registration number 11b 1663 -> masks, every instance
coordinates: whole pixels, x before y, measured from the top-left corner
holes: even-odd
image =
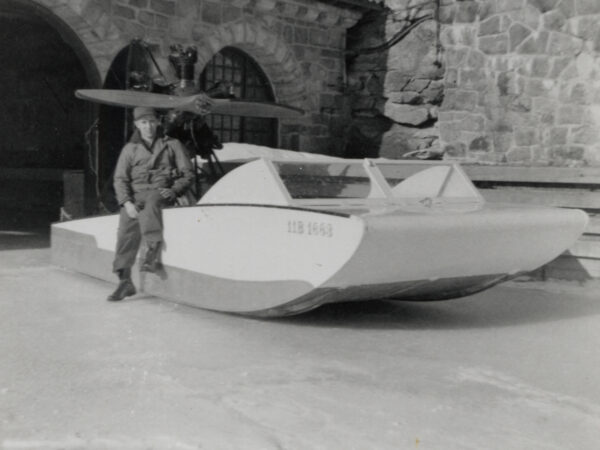
[[[323,237],[327,237],[329,238],[333,237],[333,224],[326,222],[318,222],[299,220],[288,220],[287,225],[287,232],[289,233],[303,235]]]

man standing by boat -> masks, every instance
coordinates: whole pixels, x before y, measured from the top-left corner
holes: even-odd
[[[124,147],[120,154],[115,171],[114,186],[118,204],[121,206],[115,258],[113,264],[113,271],[119,276],[119,286],[107,299],[111,301],[118,301],[135,294],[136,289],[131,279],[131,269],[135,262],[142,238],[146,244],[146,250],[140,270],[154,273],[158,267],[163,235],[162,209],[173,204],[192,184],[194,179],[193,168],[184,148],[180,141],[159,134],[159,121],[154,109],[145,107],[135,107],[133,114],[135,130],[130,140]]]

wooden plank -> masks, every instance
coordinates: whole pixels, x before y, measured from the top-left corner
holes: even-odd
[[[533,167],[511,166],[493,166],[475,165],[464,163],[460,165],[473,182],[483,181],[509,183],[552,184],[581,185],[597,185],[600,190],[600,167],[571,168],[567,167]]]
[[[503,202],[523,204],[578,208],[596,210],[600,209],[600,191],[595,191],[584,189],[563,189],[541,188],[515,187],[497,187],[493,189],[479,189],[486,201],[493,202]]]

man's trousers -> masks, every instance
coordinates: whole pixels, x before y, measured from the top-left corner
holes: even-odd
[[[113,271],[117,272],[123,269],[129,269],[134,265],[142,238],[149,244],[162,242],[162,232],[163,228],[162,219],[162,208],[169,204],[168,200],[164,199],[160,194],[158,190],[147,190],[134,194],[134,203],[139,212],[136,219],[129,217],[125,208],[121,206],[119,221],[115,258],[113,262]]]

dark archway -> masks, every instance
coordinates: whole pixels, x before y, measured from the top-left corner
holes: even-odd
[[[271,102],[275,100],[273,89],[267,77],[256,61],[244,52],[233,47],[225,47],[214,56],[206,65],[199,78],[199,86],[201,90],[208,91],[218,83],[227,83],[232,85],[234,97],[242,99]],[[211,128],[222,142],[243,142],[274,147],[278,146],[278,123],[276,119],[251,118],[236,116],[224,116],[215,114],[209,117],[208,121]]]
[[[97,80],[95,67],[87,67],[92,59],[82,62],[83,45],[62,21],[43,8],[28,1],[4,0],[0,4],[0,59],[2,66],[0,73],[0,96],[3,104],[0,110],[0,130],[2,137],[0,141],[0,207],[15,224],[25,221],[45,224],[58,219],[63,203],[63,171],[81,170],[81,179],[87,166],[84,135],[92,120],[92,107],[74,97],[75,89],[95,86]],[[84,192],[78,192],[82,204]]]
[[[130,108],[100,105],[98,115],[99,120],[98,131],[99,152],[98,157],[98,183],[103,207],[110,211],[117,211],[118,209],[112,185],[112,177],[120,152],[132,133],[133,127]],[[146,47],[147,44],[134,40],[120,51],[113,60],[102,88],[121,90],[133,89],[140,90],[151,90],[152,79],[156,74],[156,69],[153,65],[150,52],[156,52],[155,48]]]

